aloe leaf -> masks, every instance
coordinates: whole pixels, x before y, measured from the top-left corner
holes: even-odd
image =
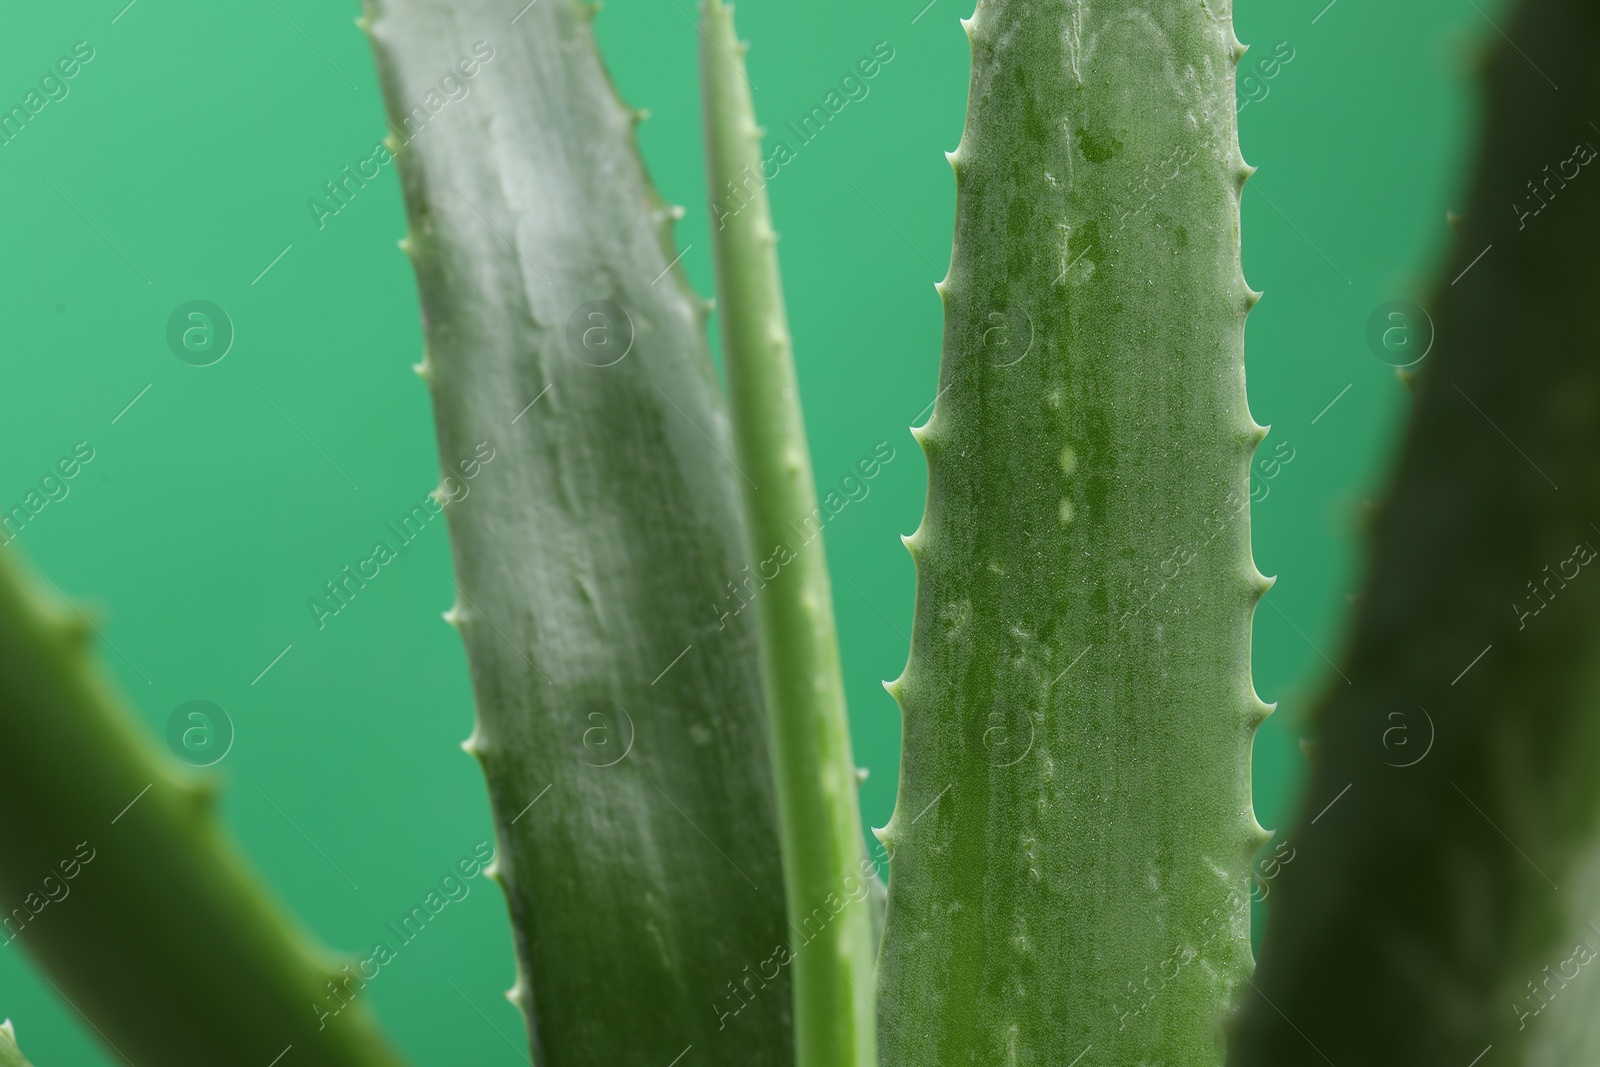
[[[349,970],[287,920],[247,868],[213,816],[215,785],[180,769],[152,748],[90,655],[91,622],[80,610],[24,580],[9,553],[0,553],[0,812],[0,899],[10,908],[0,919],[0,939],[25,949],[42,965],[47,981],[117,1054],[133,1062],[199,1067],[225,1063],[268,1063],[292,1048],[295,1063],[323,1067],[398,1067],[400,1061],[374,1029]],[[347,1003],[331,1017],[327,1006]]]
[[[599,60],[588,6],[571,0],[545,0],[522,8],[486,0],[374,0],[366,5],[411,227],[405,243],[418,275],[427,351],[420,370],[432,393],[459,595],[448,616],[464,639],[477,701],[477,725],[465,747],[483,764],[501,847],[497,865],[515,929],[519,976],[511,997],[525,1013],[535,1062],[551,1066],[673,1063],[787,1065],[794,1059],[783,883],[753,616],[726,605],[747,567],[727,422],[704,336],[707,305],[690,292],[671,246],[673,211],[653,192],[633,139],[638,115],[620,102]],[[470,91],[442,95],[443,77]]]
[[[1597,168],[1600,26],[1592,7],[1569,0],[1531,0],[1482,36],[1495,47],[1487,64],[1487,113],[1465,217],[1426,307],[1379,320],[1424,359],[1413,367],[1414,406],[1399,462],[1369,531],[1367,572],[1341,665],[1314,714],[1312,773],[1301,813],[1289,835],[1296,857],[1273,883],[1261,967],[1240,1028],[1237,1062],[1251,1065],[1336,1064],[1559,1067],[1600,1058],[1600,760],[1600,576],[1600,488],[1592,472],[1600,444],[1600,368],[1592,307],[1600,276],[1592,250],[1600,235]]]
[[[803,1067],[873,1067],[876,1061],[873,979],[875,943],[870,902],[874,870],[864,851],[831,591],[821,531],[824,522],[813,479],[778,268],[776,244],[761,168],[761,131],[756,128],[744,60],[746,47],[735,34],[731,9],[719,0],[703,0],[701,67],[709,186],[742,189],[738,210],[720,212],[714,234],[719,315],[739,466],[749,480],[742,488],[751,558],[760,561],[754,600],[760,624],[761,661],[781,822],[786,891],[793,952],[797,1063]]]
[[[33,1067],[23,1055],[17,1045],[13,1027],[9,1019],[0,1024],[0,1067]]]
[[[958,185],[950,272],[939,287],[946,314],[938,402],[918,437],[930,465],[927,513],[908,543],[919,579],[908,668],[890,687],[904,712],[903,772],[894,816],[881,834],[890,856],[888,916],[880,958],[881,1058],[893,1067],[962,1064],[1221,1064],[1222,1019],[1250,972],[1248,861],[1264,837],[1251,812],[1250,738],[1267,711],[1252,691],[1249,661],[1252,609],[1269,584],[1254,568],[1249,548],[1248,468],[1263,431],[1246,408],[1242,343],[1245,314],[1256,299],[1240,271],[1239,192],[1249,171],[1238,153],[1233,99],[1238,46],[1226,0],[1158,0],[1136,5],[981,0],[968,23],[973,67],[966,128],[951,159]]]

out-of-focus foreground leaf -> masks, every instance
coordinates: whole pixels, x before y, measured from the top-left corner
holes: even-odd
[[[1311,779],[1301,818],[1286,836],[1295,856],[1273,883],[1262,961],[1239,1033],[1236,1062],[1251,1067],[1310,1065],[1553,1067],[1594,1062],[1600,1048],[1600,636],[1600,318],[1592,312],[1600,286],[1600,168],[1594,164],[1600,144],[1600,8],[1575,0],[1524,0],[1517,15],[1489,31],[1488,113],[1465,222],[1430,302],[1432,321],[1404,313],[1384,324],[1411,331],[1416,355],[1433,348],[1416,368],[1415,409],[1396,474],[1371,531],[1371,560],[1348,648],[1316,716]]]

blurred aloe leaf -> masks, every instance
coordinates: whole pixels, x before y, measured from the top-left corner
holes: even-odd
[[[375,1029],[361,998],[338,960],[289,921],[248,868],[214,817],[215,783],[186,772],[152,747],[90,654],[92,624],[85,613],[24,577],[11,552],[0,552],[0,812],[0,900],[19,903],[5,915],[0,935],[19,944],[41,964],[47,981],[118,1055],[133,1062],[199,1067],[225,1063],[268,1063],[293,1047],[296,1063],[317,1067],[398,1067],[401,1062]],[[322,1004],[346,1004],[332,1019]]]
[[[1600,443],[1600,338],[1591,306],[1600,286],[1600,177],[1595,174],[1600,117],[1600,11],[1572,0],[1525,0],[1499,34],[1488,27],[1487,114],[1465,218],[1427,304],[1382,321],[1415,333],[1414,410],[1394,476],[1371,527],[1367,573],[1340,669],[1315,712],[1312,775],[1298,823],[1286,836],[1296,855],[1274,884],[1259,974],[1239,1027],[1236,1062],[1254,1067],[1323,1063],[1452,1067],[1585,1064],[1600,1057],[1600,965],[1600,671],[1600,580],[1592,563],[1600,546],[1600,485],[1593,470]]]

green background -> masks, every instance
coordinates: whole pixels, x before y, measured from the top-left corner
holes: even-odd
[[[60,587],[100,611],[106,665],[157,737],[179,703],[211,699],[229,712],[238,737],[222,763],[225,819],[292,910],[331,946],[360,949],[491,830],[480,772],[459,749],[473,714],[461,644],[438,616],[452,601],[445,529],[435,523],[321,632],[305,602],[435,485],[437,460],[426,390],[410,370],[422,346],[397,180],[391,166],[319,230],[305,202],[385,134],[380,100],[355,1],[97,0],[11,9],[0,42],[0,105],[17,104],[56,60],[88,40],[96,55],[0,154],[0,304],[10,385],[0,395],[0,509],[19,503],[53,463],[87,439],[96,457],[22,532],[18,547]],[[1245,158],[1262,170],[1244,194],[1245,266],[1267,297],[1248,322],[1251,409],[1294,454],[1253,510],[1257,565],[1281,580],[1256,618],[1255,687],[1279,707],[1255,745],[1257,817],[1270,828],[1286,823],[1297,797],[1303,718],[1336,655],[1358,573],[1362,501],[1379,493],[1408,397],[1364,341],[1367,318],[1384,300],[1420,297],[1450,237],[1444,214],[1463,200],[1474,110],[1473,62],[1493,36],[1500,3],[1247,0],[1235,14],[1247,70],[1284,41],[1295,54],[1240,113]],[[898,711],[878,684],[904,667],[915,579],[898,537],[919,522],[926,470],[907,430],[935,392],[942,320],[933,287],[949,255],[954,181],[941,153],[957,145],[967,89],[966,0],[782,4],[739,5],[759,114],[773,133],[812,108],[880,40],[895,50],[863,100],[853,102],[770,183],[815,468],[824,488],[885,439],[897,456],[827,531],[857,760],[872,773],[862,793],[864,818],[881,826],[892,811],[899,735]],[[513,979],[509,930],[499,890],[482,880],[363,994],[415,1063],[525,1063],[519,1017],[500,995]],[[698,291],[713,292],[699,125],[693,0],[613,0],[597,27],[624,99],[653,113],[642,129],[643,151],[664,197],[688,208],[677,234]],[[115,1063],[23,958],[20,942],[0,950],[0,1016],[14,1017],[29,1056],[42,1065]],[[200,369],[177,360],[164,340],[168,315],[194,298],[223,306],[238,335],[223,361]],[[69,897],[39,921],[71,921]]]

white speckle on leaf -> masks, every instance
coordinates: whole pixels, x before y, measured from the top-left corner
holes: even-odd
[[[971,602],[966,598],[947,600],[941,607],[941,619],[947,639],[954,639],[966,626],[971,614]]]

